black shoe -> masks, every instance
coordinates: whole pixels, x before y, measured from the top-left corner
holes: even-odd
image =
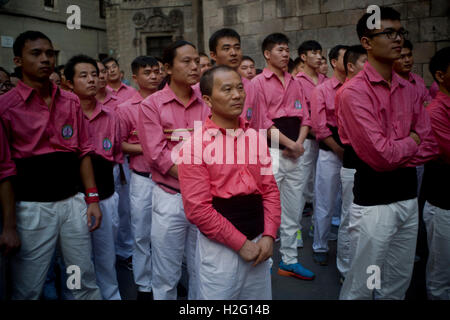
[[[120,264],[124,265],[129,271],[133,271],[132,256],[131,256],[126,259],[118,258]]]
[[[328,254],[325,252],[313,252],[313,261],[318,264],[322,266],[327,266],[328,264]]]
[[[311,216],[313,212],[313,206],[312,204],[307,202],[304,207],[303,212],[303,216]]]
[[[147,301],[154,300],[152,292],[144,292],[138,291],[137,296],[137,300],[140,301]]]

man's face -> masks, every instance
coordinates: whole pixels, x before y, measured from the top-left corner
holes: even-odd
[[[254,63],[250,60],[243,60],[240,65],[238,71],[241,76],[246,78],[249,80],[253,79],[256,75],[256,71]]]
[[[166,69],[165,68],[163,64],[164,63],[162,63],[158,61],[159,69],[160,70],[159,77],[158,79],[160,83],[162,82],[167,75]]]
[[[97,92],[98,78],[97,70],[92,64],[88,63],[79,63],[75,65],[74,70],[75,71],[73,81],[68,82],[69,86],[78,97],[82,98],[87,98],[95,96]]]
[[[166,67],[167,73],[171,75],[171,80],[176,82],[185,84],[192,85],[196,84],[199,80],[200,74],[200,58],[195,48],[189,45],[185,45],[176,49],[176,55],[173,61],[173,65],[169,67],[166,63]]]
[[[412,71],[412,69],[414,62],[412,51],[408,48],[402,48],[400,58],[396,60],[395,59],[394,66],[393,66],[395,71],[400,74],[407,74]]]
[[[445,72],[441,71],[437,71],[436,74],[437,81],[440,86],[444,87],[447,92],[450,92],[450,64],[447,68],[447,69]]]
[[[242,59],[242,53],[240,43],[237,38],[227,37],[219,39],[216,49],[216,52],[211,52],[210,55],[213,60],[215,60],[217,65],[226,65],[232,68],[237,70],[239,66]]]
[[[110,82],[115,82],[120,81],[120,71],[119,67],[115,61],[108,61],[105,66],[107,70],[107,76],[108,74],[107,81]]]
[[[397,35],[390,40],[386,34],[383,34],[370,37],[363,37],[361,42],[365,49],[376,59],[388,63],[392,63],[396,60],[400,58],[402,49],[403,42],[403,38]],[[373,33],[385,32],[394,31],[399,31],[403,29],[400,21],[396,20],[381,20],[381,29],[375,29]]]
[[[268,64],[278,69],[283,70],[287,70],[287,65],[288,67],[290,53],[288,44],[276,44],[270,51],[268,50],[265,51],[264,54]]]
[[[50,79],[55,85],[60,86],[61,84],[61,79],[58,73],[54,72],[50,75],[49,79],[50,77]]]
[[[160,68],[159,63],[158,65],[150,66],[140,67],[137,75],[133,75],[133,78],[137,85],[142,89],[146,89],[151,91],[155,91],[157,90],[160,83]]]
[[[11,83],[10,78],[7,74],[2,71],[0,71],[0,95],[1,95],[7,92],[15,86]]]
[[[210,69],[212,66],[209,58],[204,56],[200,56],[200,74],[203,75],[203,73]]]
[[[317,68],[317,72],[323,74],[323,75],[327,75],[328,71],[328,67],[327,60],[322,58],[321,63],[318,69]]]
[[[97,62],[97,66],[99,70],[98,79],[98,89],[103,89],[105,88],[107,84],[107,80],[108,74],[105,66],[101,62]]]
[[[49,41],[45,39],[38,39],[34,40],[27,40],[22,50],[22,57],[14,57],[14,61],[16,65],[22,68],[23,75],[34,80],[43,81],[48,80],[54,69],[55,63],[55,53],[53,47]]]
[[[204,96],[205,102],[211,107],[212,113],[222,118],[230,119],[231,120],[237,118],[242,112],[244,105],[246,95],[244,89],[241,78],[237,72],[225,71],[217,71],[214,76],[213,88],[211,96]]]
[[[302,58],[304,62],[305,60],[305,65],[307,65],[312,69],[316,69],[320,67],[322,59],[322,51],[320,50],[309,50],[305,53],[307,54],[302,54]]]

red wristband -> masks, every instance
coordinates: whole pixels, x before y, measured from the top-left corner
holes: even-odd
[[[92,187],[94,188],[90,188],[86,189],[86,191],[85,202],[88,204],[94,203],[98,203],[100,201],[98,191],[96,187]]]

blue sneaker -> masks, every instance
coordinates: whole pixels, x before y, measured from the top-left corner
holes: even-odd
[[[279,265],[278,274],[282,276],[290,276],[298,278],[304,280],[312,280],[315,278],[315,274],[309,270],[305,268],[299,263],[290,264],[286,264],[282,261],[280,261]]]
[[[328,254],[325,252],[313,252],[313,261],[318,264],[322,266],[327,266],[328,264]]]

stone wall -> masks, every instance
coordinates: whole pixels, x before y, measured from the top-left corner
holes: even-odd
[[[223,27],[231,27],[240,33],[243,50],[244,54],[252,56],[256,61],[257,67],[262,68],[265,64],[260,48],[263,38],[272,32],[281,32],[287,35],[291,42],[291,58],[297,57],[297,48],[302,41],[313,39],[319,41],[324,49],[324,55],[336,44],[343,44],[350,45],[359,43],[356,32],[356,23],[370,4],[391,6],[401,13],[402,22],[410,34],[409,39],[414,43],[415,72],[424,77],[428,86],[433,82],[428,70],[428,62],[435,52],[441,48],[450,45],[450,25],[449,21],[450,11],[449,0],[422,0],[418,1],[404,0],[203,0],[203,13],[205,48],[208,48],[208,39],[213,32]]]
[[[3,36],[8,36],[15,39],[19,34],[27,30],[35,30],[40,31],[47,35],[52,41],[55,49],[59,50],[58,64],[64,63],[71,57],[76,54],[83,53],[91,56],[97,58],[100,53],[107,53],[106,30],[106,26],[105,19],[100,19],[99,5],[99,1],[85,0],[56,0],[54,9],[44,8],[44,0],[12,0],[0,8],[0,34]],[[78,5],[81,10],[81,30],[69,30],[66,26],[66,21],[69,16],[66,12],[68,6],[73,4]],[[10,71],[14,68],[12,48],[8,48],[0,47],[0,65]]]

